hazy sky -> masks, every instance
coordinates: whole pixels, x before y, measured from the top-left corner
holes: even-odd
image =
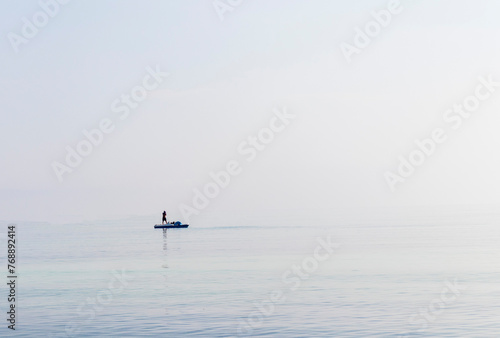
[[[2,209],[0,219],[53,221],[61,219],[79,220],[159,214],[165,209],[172,218],[182,218],[179,205],[193,205],[194,189],[201,189],[212,180],[210,173],[224,170],[229,160],[237,161],[242,169],[202,212],[221,213],[243,211],[258,214],[315,210],[328,215],[332,209],[344,207],[500,203],[499,153],[500,139],[500,87],[494,87],[490,96],[455,130],[452,123],[442,119],[445,112],[475,94],[480,77],[500,80],[499,2],[494,0],[464,1],[401,1],[400,13],[391,15],[390,23],[373,34],[372,41],[348,62],[341,51],[342,42],[355,46],[355,35],[374,19],[372,11],[386,10],[390,1],[268,0],[219,1],[216,5],[234,3],[232,10],[218,13],[211,0],[121,1],[73,0],[55,10],[34,36],[13,47],[11,32],[22,38],[26,23],[44,19],[39,1],[2,1],[0,5],[1,49],[0,104],[4,121],[0,124],[2,168],[0,179]],[[389,171],[397,174],[400,157],[408,158],[417,147],[413,140],[430,137],[434,129],[441,128],[448,138],[402,183],[392,192],[384,176]],[[114,128],[60,183],[52,165],[56,162],[64,164],[68,146],[74,149],[85,137],[81,131],[98,128],[104,118],[112,121]],[[285,109],[296,117],[251,161],[237,149],[241,143],[270,125],[275,109]],[[170,73],[123,121],[110,105],[142,83],[148,67]]]

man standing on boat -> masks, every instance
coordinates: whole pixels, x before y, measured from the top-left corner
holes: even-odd
[[[162,224],[166,223],[168,224],[166,217],[167,215],[166,211],[163,211]]]

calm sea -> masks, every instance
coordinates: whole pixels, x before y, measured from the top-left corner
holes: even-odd
[[[200,337],[274,336],[279,337],[500,337],[500,226],[489,217],[461,215],[402,221],[388,219],[349,221],[240,221],[238,226],[227,224],[192,224],[189,229],[153,230],[154,221],[136,219],[67,225],[17,223],[17,282],[16,331],[7,329],[7,301],[6,222],[1,227],[1,268],[4,281],[1,286],[2,322],[0,336],[41,337],[127,336]]]

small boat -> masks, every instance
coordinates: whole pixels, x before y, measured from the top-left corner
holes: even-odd
[[[154,225],[154,228],[160,228],[164,229],[173,228],[186,228],[190,225],[188,224],[182,224],[179,222],[177,222],[173,224],[172,223],[162,224],[158,224]]]

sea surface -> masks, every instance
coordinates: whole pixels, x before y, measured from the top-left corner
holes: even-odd
[[[189,337],[500,337],[500,225],[495,217],[462,214],[405,219],[385,216],[355,220],[280,221],[276,219],[242,220],[228,224],[193,224],[187,229],[153,230],[154,222],[136,218],[118,221],[88,222],[80,224],[17,223],[17,279],[16,331],[7,329],[7,299],[6,222],[0,230],[2,275],[1,292],[2,325],[0,331],[1,337],[137,337],[142,336]]]

